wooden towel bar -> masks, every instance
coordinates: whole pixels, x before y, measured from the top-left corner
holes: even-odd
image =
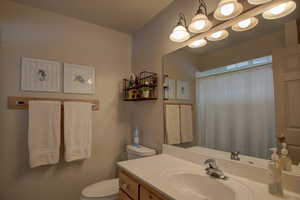
[[[75,99],[54,98],[48,98],[30,97],[20,97],[8,96],[7,99],[7,108],[10,109],[14,109],[21,110],[28,109],[28,102],[31,101],[37,100],[44,101],[60,101],[62,104],[62,110],[63,108],[63,102],[84,102],[91,103],[92,105],[92,110],[94,111],[98,111],[99,109],[99,100],[95,100]]]

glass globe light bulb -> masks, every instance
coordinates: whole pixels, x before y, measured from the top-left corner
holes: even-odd
[[[235,8],[235,7],[234,3],[226,3],[228,4],[224,4],[220,9],[221,14],[225,16],[229,16],[230,15],[234,12]]]
[[[238,23],[238,26],[242,28],[246,28],[250,26],[251,24],[251,19],[249,18],[247,19],[242,21]]]
[[[193,42],[188,46],[191,48],[196,48],[205,46],[207,43],[208,42],[204,39],[199,39],[201,40],[197,40]]]
[[[218,32],[213,33],[211,36],[216,39],[221,37],[222,35],[222,31],[218,31]]]
[[[175,42],[183,42],[187,40],[188,38],[189,40],[190,35],[187,31],[185,27],[181,25],[180,25],[176,27],[175,27],[171,35],[170,34],[170,39]]]
[[[277,6],[276,6],[270,10],[271,13],[275,15],[278,15],[284,12],[286,8],[286,3],[283,3],[281,4]]]
[[[193,23],[193,28],[197,30],[201,30],[205,27],[206,23],[204,20],[199,20]]]

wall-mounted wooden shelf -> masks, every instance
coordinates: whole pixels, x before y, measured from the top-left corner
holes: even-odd
[[[155,85],[151,85],[141,84],[139,85],[128,88],[125,88],[125,90],[137,89],[144,88],[153,88],[157,87],[156,83]]]
[[[157,74],[151,72],[143,71],[133,80],[123,79],[123,100],[126,101],[142,101],[153,100],[157,100],[158,98],[157,90],[158,82]]]
[[[122,99],[125,101],[146,101],[149,100],[147,101],[152,100],[156,100],[159,98],[138,98],[136,99]]]

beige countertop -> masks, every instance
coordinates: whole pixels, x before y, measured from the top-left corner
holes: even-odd
[[[118,163],[119,167],[132,175],[136,178],[144,182],[158,191],[169,197],[170,199],[179,200],[202,200],[206,198],[191,196],[191,192],[193,188],[180,188],[173,184],[170,178],[175,174],[191,174],[203,176],[207,176],[205,172],[205,166],[187,161],[165,154],[160,154],[160,155],[133,160],[123,161]],[[237,195],[236,199],[243,200],[300,200],[300,196],[292,192],[285,191],[285,197],[283,198],[277,197],[269,194],[267,185],[229,174],[224,174],[230,178],[227,181],[215,179],[215,181],[224,183],[226,185],[233,188]],[[242,192],[245,187],[250,192],[246,195]],[[240,185],[237,187],[234,185]],[[191,190],[188,193],[187,190]]]
[[[240,161],[234,161],[230,159],[230,152],[228,152],[212,149],[198,146],[194,146],[187,149],[189,151],[197,153],[206,155],[210,155],[217,158],[229,160],[235,162],[239,162],[244,163],[249,165],[253,165],[257,167],[261,167],[262,168],[267,169],[268,167],[269,160],[255,157],[248,156],[240,154],[239,157],[240,157]],[[283,171],[283,173],[290,174],[296,176],[300,176],[300,166],[294,165],[292,165],[292,170],[291,172]]]

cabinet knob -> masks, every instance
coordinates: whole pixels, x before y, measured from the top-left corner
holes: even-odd
[[[153,197],[150,193],[149,195],[149,199],[153,199]]]
[[[128,185],[124,183],[124,185],[123,183],[121,187],[123,188],[121,189],[128,190],[129,186]]]

